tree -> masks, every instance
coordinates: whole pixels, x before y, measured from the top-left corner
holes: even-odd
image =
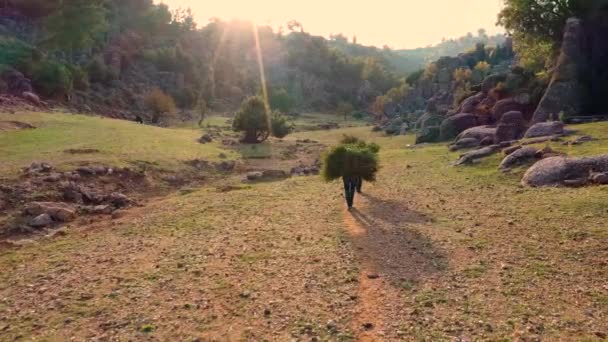
[[[53,46],[60,49],[65,49],[71,54],[76,50],[91,47],[102,32],[106,29],[107,25],[105,10],[103,6],[104,0],[64,0],[56,11],[47,19],[47,29],[49,33],[49,37],[48,42]]]
[[[296,32],[297,29],[302,34],[304,31],[303,25],[299,22],[295,20],[290,20],[287,24],[287,28],[292,32]]]
[[[263,100],[258,97],[249,97],[243,101],[233,121],[233,130],[238,131],[245,132],[242,142],[254,144],[264,142],[270,135],[269,118],[266,107]]]
[[[279,138],[283,138],[292,132],[294,128],[293,125],[288,122],[286,117],[280,113],[274,112],[271,118],[271,132],[273,136]]]

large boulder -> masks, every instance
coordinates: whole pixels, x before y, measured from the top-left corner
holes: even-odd
[[[420,130],[420,131],[416,137],[416,144],[424,143],[428,143],[435,142],[439,141],[440,131],[440,127],[438,126],[432,126],[430,127],[426,127]]]
[[[494,89],[499,83],[504,82],[505,82],[507,78],[507,74],[494,74],[487,76],[483,81],[481,85],[481,89],[484,94],[488,94],[490,90]]]
[[[492,115],[493,119],[497,122],[501,120],[502,116],[506,113],[514,111],[517,111],[522,113],[526,112],[528,108],[527,105],[519,103],[515,98],[507,98],[497,102],[492,109]]]
[[[25,92],[33,92],[31,81],[27,78],[20,72],[16,70],[12,69],[7,69],[0,75],[0,79],[8,86],[8,91],[12,94],[17,96],[21,96]]]
[[[478,127],[473,127],[466,130],[462,132],[457,136],[456,140],[460,140],[466,138],[474,138],[482,142],[485,138],[489,138],[493,140],[496,133],[496,128],[489,126],[476,126]]]
[[[564,33],[561,50],[551,81],[533,116],[532,121],[534,123],[544,122],[563,111],[568,116],[580,115],[583,109],[584,101],[585,87],[581,80],[587,71],[588,67],[586,60],[585,45],[586,40],[584,26],[580,19],[572,18],[567,21]]]
[[[586,183],[589,179],[593,177],[593,173],[597,173],[608,172],[608,155],[600,155],[600,156],[584,158],[569,158],[560,156],[543,159],[534,164],[523,176],[522,184],[535,187],[546,186],[571,185],[580,185]]]
[[[444,118],[443,116],[434,113],[428,112],[427,112],[419,118],[416,123],[415,127],[422,130],[423,129],[429,127],[435,127],[433,126],[439,127]]]
[[[562,122],[556,121],[549,122],[543,122],[537,123],[530,127],[526,132],[524,136],[526,138],[545,137],[549,136],[562,135],[564,132],[564,126]]]
[[[461,106],[459,110],[460,113],[473,113],[476,111],[477,107],[485,98],[485,94],[480,92],[472,96],[467,98],[462,101]]]
[[[523,135],[525,131],[525,122],[522,113],[517,111],[511,111],[503,115],[500,122],[498,123],[494,140],[495,143],[499,143],[505,141],[509,141],[516,140],[520,139]]]
[[[475,115],[466,113],[460,113],[447,118],[441,123],[440,128],[440,140],[452,140],[462,132],[467,129],[477,126],[477,119]]]

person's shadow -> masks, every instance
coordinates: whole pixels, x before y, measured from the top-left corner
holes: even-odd
[[[446,259],[443,253],[435,248],[431,240],[419,232],[417,225],[423,225],[431,221],[426,215],[415,211],[396,201],[381,199],[368,194],[362,194],[368,204],[363,210],[353,208],[350,214],[365,233],[353,237],[353,242],[358,249],[363,259],[369,261],[378,272],[386,276],[393,282],[399,283],[404,281],[415,282],[445,269]]]

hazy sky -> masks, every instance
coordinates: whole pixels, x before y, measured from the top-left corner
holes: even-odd
[[[381,46],[385,44],[394,48],[413,48],[438,43],[443,37],[450,38],[464,35],[468,32],[476,33],[479,28],[484,28],[491,34],[502,30],[494,25],[503,0],[374,0],[368,1],[336,0],[211,0],[162,0],[171,7],[190,7],[194,12],[199,25],[206,24],[209,18],[216,17],[224,19],[248,19],[260,24],[269,24],[274,27],[284,26],[287,21],[294,19],[302,23],[305,30],[314,34],[327,36],[331,33],[342,33],[350,38],[355,34],[361,44]]]

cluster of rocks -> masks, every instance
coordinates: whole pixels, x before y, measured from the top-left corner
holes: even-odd
[[[266,181],[281,180],[289,178],[289,174],[282,170],[263,170],[259,171],[251,171],[247,172],[244,182],[253,182]]]
[[[301,164],[297,166],[292,168],[290,172],[292,176],[308,176],[317,175],[320,173],[321,165],[321,161],[317,159],[312,165],[305,166],[302,162]]]
[[[190,160],[185,162],[185,164],[190,166],[200,171],[214,171],[218,172],[227,173],[234,171],[237,166],[237,162],[233,160],[226,160],[219,162],[211,162],[206,160],[200,159]],[[227,156],[223,155],[224,159]]]
[[[40,106],[43,104],[38,95],[35,94],[30,79],[26,78],[21,72],[9,68],[0,74],[0,93],[12,95],[21,98],[35,106]]]
[[[72,171],[59,172],[52,165],[42,162],[35,162],[22,170],[22,178],[20,184],[1,186],[0,195],[3,209],[16,209],[20,231],[25,232],[54,226],[72,221],[81,215],[112,215],[116,210],[128,207],[136,202],[121,192],[115,190],[114,186],[108,185],[108,178],[98,179],[96,177],[114,177],[121,183],[136,181],[145,177],[145,173],[125,168],[115,168],[104,166],[85,166],[79,167]],[[35,191],[47,194],[44,200],[40,200],[40,196],[31,196]]]
[[[509,112],[504,115],[498,125],[494,126],[478,126],[467,129],[460,133],[449,147],[451,151],[482,146],[499,145],[510,144],[517,141],[522,138],[536,138],[522,143],[525,144],[538,143],[558,138],[569,132],[564,130],[564,125],[560,122],[547,122],[539,123],[527,128],[520,112]]]

